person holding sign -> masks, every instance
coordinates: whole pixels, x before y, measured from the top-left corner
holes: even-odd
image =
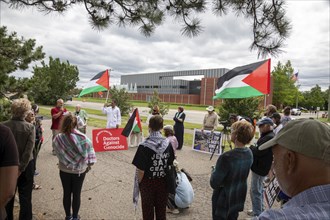
[[[326,220],[330,219],[330,127],[325,123],[311,119],[299,119],[290,121],[285,125],[273,139],[260,146],[260,150],[271,149],[274,157],[273,168],[281,189],[284,193],[292,198],[279,210],[271,209],[265,211],[259,215],[258,219],[288,219],[292,220],[301,219],[311,219]]]
[[[208,130],[213,132],[217,127],[218,125],[218,117],[216,113],[214,112],[214,108],[213,106],[209,106],[209,107],[205,109],[209,112],[206,114],[205,114],[203,122],[203,126],[201,130],[203,132],[204,130]]]
[[[247,179],[253,160],[252,152],[250,150],[247,146],[254,136],[254,127],[248,121],[237,121],[232,125],[231,140],[235,145],[234,149],[226,152],[219,157],[215,167],[212,172],[210,180],[210,184],[213,189],[212,202],[212,214],[213,220],[218,220],[237,219],[240,211],[243,211],[247,190]]]
[[[120,109],[115,105],[117,104],[115,100],[112,100],[111,104],[109,107],[106,102],[103,107],[102,112],[107,115],[107,123],[106,128],[119,128],[119,127],[121,124],[121,114]]]
[[[166,207],[168,195],[166,178],[168,167],[169,165],[173,165],[174,155],[173,149],[168,139],[162,136],[161,131],[163,127],[163,117],[156,115],[150,118],[149,125],[150,135],[139,146],[132,162],[133,165],[136,166],[136,179],[134,189],[134,201],[138,201],[138,187],[141,193],[142,211],[144,220],[153,220],[155,214],[157,220],[166,220]]]

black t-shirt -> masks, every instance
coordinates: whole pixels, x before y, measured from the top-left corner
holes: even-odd
[[[174,152],[172,147],[170,143],[169,145],[166,149],[162,154],[158,154],[154,151],[149,148],[142,145],[139,146],[133,160],[132,164],[136,166],[139,169],[144,171],[144,177],[142,178],[154,179],[158,178],[162,178],[166,176],[166,170],[168,166],[173,164],[174,156]]]
[[[0,167],[13,166],[18,166],[19,164],[18,150],[17,147],[16,142],[12,133],[10,129],[4,125],[0,124]]]

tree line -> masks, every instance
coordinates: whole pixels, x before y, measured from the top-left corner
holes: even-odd
[[[0,90],[2,98],[0,100],[0,111],[1,109],[0,121],[8,117],[9,112],[8,108],[9,104],[4,98],[9,93],[15,93],[17,97],[22,97],[23,94],[27,94],[30,100],[40,104],[53,105],[58,98],[64,98],[77,92],[76,84],[79,79],[79,71],[77,66],[71,65],[69,61],[62,61],[58,58],[48,57],[48,64],[44,60],[45,54],[42,50],[42,46],[36,46],[36,41],[33,39],[26,39],[18,37],[16,33],[8,33],[6,27],[0,27],[0,41],[2,45],[0,52]],[[323,92],[318,84],[309,91],[301,92],[292,79],[294,71],[289,60],[284,64],[279,62],[272,71],[273,83],[273,104],[280,109],[288,105],[294,107],[298,100],[299,106],[311,109],[318,107],[322,110],[327,109],[328,103],[329,89]],[[260,103],[260,98],[250,98],[248,99],[243,99],[225,100],[223,104],[219,107],[221,118],[228,118],[230,113],[236,113],[250,117],[254,117]],[[119,90],[112,88],[110,92],[119,105],[125,115],[130,109],[129,98],[128,94],[123,90]],[[9,75],[18,70],[26,70],[31,63],[39,60],[42,64],[33,66],[32,74],[32,78],[17,78]],[[149,104],[151,108],[155,104],[161,105],[165,115],[168,110],[168,105],[163,104],[159,98],[157,91],[155,91],[153,98]]]

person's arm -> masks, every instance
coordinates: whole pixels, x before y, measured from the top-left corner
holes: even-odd
[[[186,116],[184,112],[180,117],[179,120],[182,124],[184,121]]]
[[[144,174],[146,167],[146,157],[143,151],[144,146],[140,145],[137,150],[133,159],[132,164],[136,167],[138,178],[139,183],[141,182],[144,176]]]
[[[8,166],[4,167],[0,167],[0,209],[6,205],[15,194],[16,184],[18,176],[18,166]]]
[[[144,171],[137,168],[136,167],[137,171],[138,181],[140,184],[144,176]]]
[[[29,162],[30,156],[32,153],[34,147],[35,141],[35,129],[33,125],[30,125],[33,127],[30,130],[30,131],[26,145],[23,152],[21,162],[20,160],[19,171],[22,172],[23,172],[27,166]]]
[[[228,165],[229,161],[226,160],[226,156],[225,158],[222,154],[218,159],[214,170],[213,171],[211,175],[210,182],[211,187],[214,189],[216,189],[222,187],[228,172]]]
[[[202,129],[202,133],[205,127],[207,115],[205,115],[203,121],[203,125],[201,131]]]
[[[55,119],[59,118],[62,114],[64,110],[62,107],[59,112],[55,113],[55,108],[54,108],[52,109],[51,110],[51,114],[53,119]]]
[[[102,111],[104,115],[105,113],[107,116],[108,113],[107,108],[108,108],[105,102],[103,109],[102,107]]]
[[[215,118],[214,125],[214,129],[212,130],[216,130],[218,126],[218,117],[216,113],[215,114]]]
[[[85,121],[86,126],[87,125],[88,115],[86,111],[84,109],[83,112],[83,114],[84,112],[83,117]]]

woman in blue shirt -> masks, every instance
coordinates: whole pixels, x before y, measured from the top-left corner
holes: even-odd
[[[244,209],[244,203],[246,198],[247,188],[247,179],[253,160],[252,151],[247,147],[254,135],[254,129],[250,122],[244,121],[236,121],[231,128],[231,140],[234,144],[236,148],[221,154],[211,175],[210,184],[213,189],[212,202],[212,216],[214,220],[223,220],[238,219],[238,213]]]

